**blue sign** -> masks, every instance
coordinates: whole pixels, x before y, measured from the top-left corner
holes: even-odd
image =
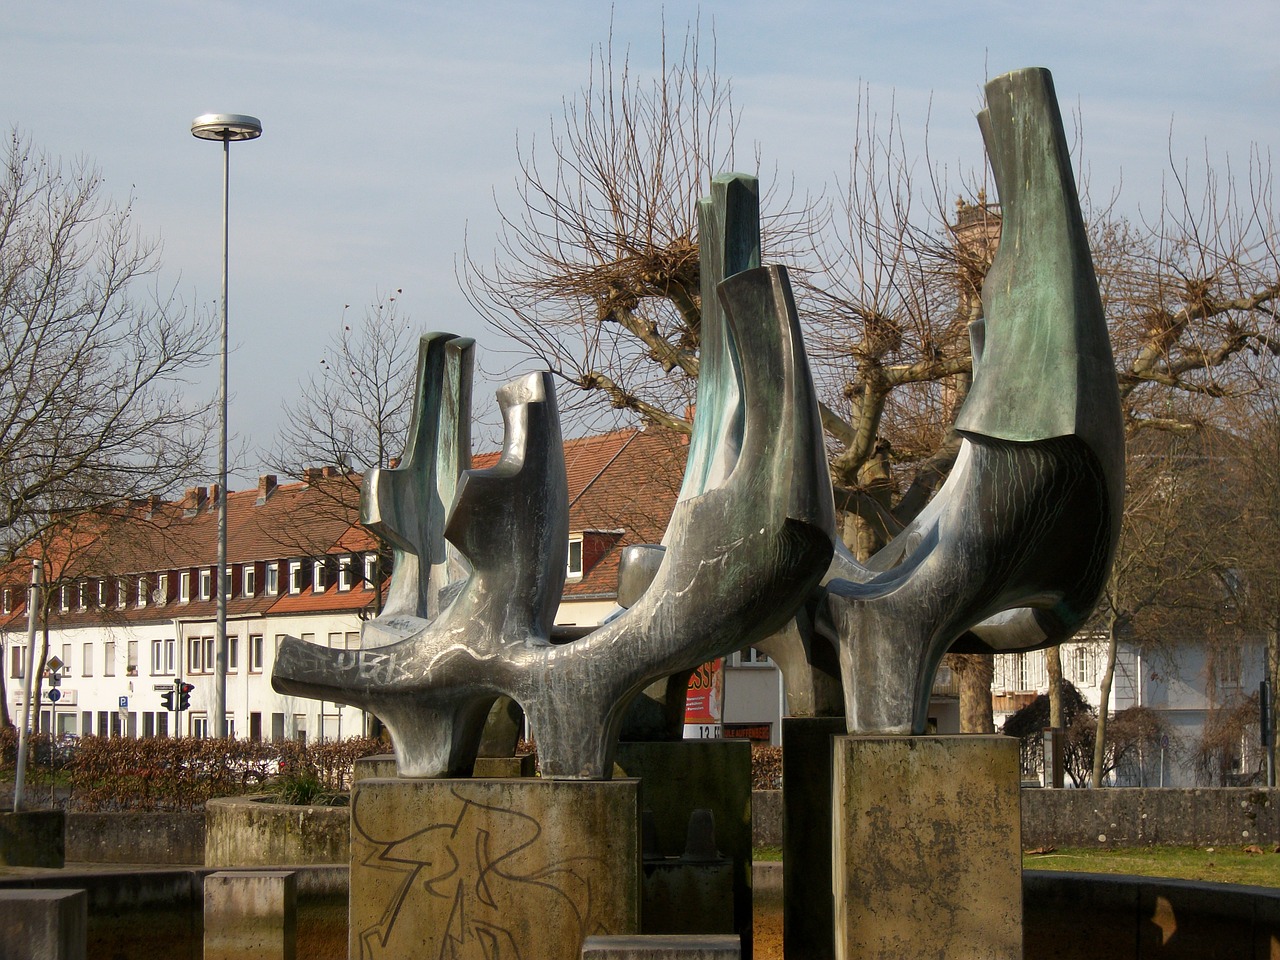
[[[61,690],[54,688],[47,691],[47,696],[50,702],[56,703],[61,697]]]
[[[127,709],[128,705],[128,696],[120,696],[119,699],[119,709]]]

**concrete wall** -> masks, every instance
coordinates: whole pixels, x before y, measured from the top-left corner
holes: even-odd
[[[88,894],[88,957],[122,960],[150,960],[159,956],[171,960],[201,960],[203,953],[203,879],[213,868],[177,870],[96,870],[92,872],[50,871],[18,878],[0,878],[0,889],[85,889]],[[347,866],[305,866],[293,868],[297,883],[299,957],[344,955],[346,939],[346,908],[348,876]]]
[[[93,813],[67,813],[65,841],[66,860],[73,863],[118,863],[186,865],[203,864],[205,855],[205,813],[200,811],[187,813],[151,813],[129,812]]]
[[[250,797],[212,799],[206,803],[206,829],[204,863],[210,867],[271,866],[295,864],[347,864],[350,860],[350,810],[348,806],[330,807],[300,806],[259,802]]]
[[[1024,960],[1123,960],[1193,958],[1268,958],[1275,955],[1274,943],[1280,942],[1280,889],[1133,877],[1026,871],[1023,876],[1023,934]]]
[[[1250,788],[1178,789],[1107,788],[1099,790],[1073,789],[1057,790],[1029,789],[1022,792],[1023,848],[1053,846],[1213,845],[1270,844],[1280,843],[1280,792]]]
[[[1280,791],[1249,788],[1179,789],[1106,788],[1099,790],[1073,789],[1056,790],[1026,789],[1021,792],[1022,842],[1024,849],[1057,846],[1209,845],[1280,844]],[[781,791],[754,791],[753,796],[753,838],[756,845],[781,843],[782,827]]]

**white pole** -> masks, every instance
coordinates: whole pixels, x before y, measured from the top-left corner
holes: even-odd
[[[31,701],[33,684],[35,639],[37,630],[40,587],[42,565],[40,559],[32,560],[32,574],[28,605],[28,641],[25,660],[23,717],[20,730],[17,763],[15,778],[13,806],[14,813],[21,810],[24,790],[32,706]]]

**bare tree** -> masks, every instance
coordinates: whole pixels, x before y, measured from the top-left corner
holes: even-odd
[[[187,313],[169,296],[139,289],[154,277],[159,265],[158,247],[135,233],[129,203],[119,206],[104,194],[100,174],[84,160],[65,167],[14,131],[9,140],[0,177],[0,427],[0,548],[10,558],[48,527],[111,502],[125,501],[176,488],[203,469],[206,431],[200,424],[209,407],[185,396],[192,370],[209,360],[213,337],[212,325]]]
[[[591,81],[553,126],[548,149],[521,151],[518,208],[505,212],[497,257],[485,267],[468,253],[462,276],[473,302],[493,326],[582,391],[643,419],[683,431],[698,366],[700,311],[694,211],[712,176],[734,166],[735,118],[728,93],[693,32],[652,81],[641,80],[604,45],[592,64]],[[915,517],[947,475],[960,444],[953,425],[971,382],[968,324],[981,317],[980,289],[1000,237],[1000,209],[986,198],[984,173],[969,173],[954,181],[927,156],[921,165],[908,155],[892,112],[887,124],[863,101],[848,175],[836,190],[838,212],[829,217],[819,206],[764,200],[764,211],[781,211],[762,225],[771,258],[799,266],[810,356],[821,393],[834,493],[846,520],[842,538],[863,558]],[[1195,431],[1201,421],[1182,416],[1184,396],[1216,400],[1242,388],[1243,357],[1277,351],[1275,320],[1280,281],[1269,169],[1254,155],[1243,178],[1216,175],[1207,156],[1200,181],[1172,165],[1166,197],[1151,217],[1124,217],[1114,195],[1094,205],[1086,182],[1081,191],[1130,430]],[[970,694],[989,688],[988,663],[956,664]],[[971,722],[990,730],[989,708]]]
[[[302,387],[296,400],[286,405],[285,425],[268,463],[275,471],[302,479],[308,467],[330,465],[360,474],[373,467],[384,466],[403,452],[412,406],[418,331],[398,307],[399,288],[394,295],[376,296],[356,321],[349,320],[344,311],[343,324],[327,344],[315,372]]]
[[[1122,641],[1152,652],[1163,643],[1165,656],[1173,656],[1178,644],[1188,642],[1211,643],[1231,597],[1221,577],[1230,563],[1229,545],[1214,533],[1238,527],[1241,507],[1239,499],[1222,495],[1225,449],[1211,442],[1218,434],[1205,431],[1148,433],[1131,441],[1128,460],[1126,510],[1114,565],[1096,620],[1106,644],[1107,655],[1101,681],[1091,785],[1100,787],[1107,770],[1103,750],[1108,741],[1109,703],[1117,669],[1117,655]]]

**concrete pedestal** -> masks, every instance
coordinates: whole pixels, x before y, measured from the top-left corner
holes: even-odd
[[[65,813],[61,810],[0,811],[0,866],[60,868],[64,867],[65,835]]]
[[[353,786],[349,957],[362,959],[442,957],[456,958],[527,957],[542,960],[577,960],[587,935],[638,933],[640,893],[639,786],[635,780],[593,781],[362,779]]]
[[[32,958],[36,960],[86,960],[88,895],[85,890],[23,890],[7,889],[0,892],[0,958]]]
[[[842,737],[834,739],[833,829],[834,855],[835,947],[838,960],[907,960],[947,956],[948,960],[1019,960],[1022,956],[1022,917],[1018,741],[1001,736],[954,736],[950,737]]]
[[[653,812],[653,852],[662,857],[678,857],[684,853],[690,818],[696,809],[708,809],[713,813],[716,847],[723,856],[733,861],[733,926],[727,929],[712,930],[692,916],[686,929],[675,931],[666,915],[659,923],[651,924],[648,916],[643,917],[643,932],[736,932],[741,938],[743,959],[752,960],[752,923],[751,749],[749,742],[726,740],[686,740],[682,741],[627,742],[619,743],[615,763],[629,777],[641,778],[641,808]]]
[[[784,956],[789,960],[833,960],[835,955],[832,886],[832,738],[847,733],[844,717],[789,717],[782,720],[783,772],[783,924]]]
[[[204,879],[204,960],[294,960],[296,953],[296,882],[294,873],[289,871],[214,872]]]

